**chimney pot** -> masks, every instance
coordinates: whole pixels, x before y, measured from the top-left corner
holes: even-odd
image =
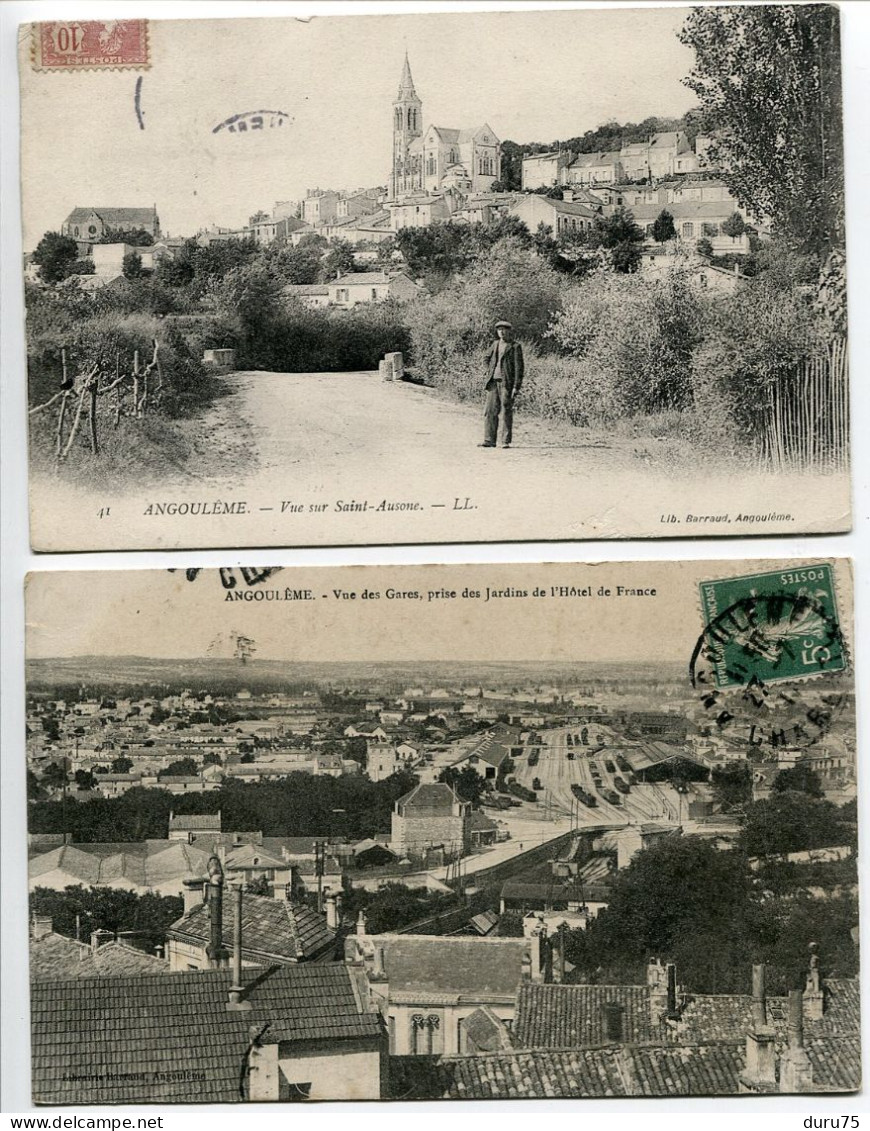
[[[677,1008],[677,998],[676,967],[674,963],[668,963],[666,968],[667,972],[667,1013],[666,1015],[668,1020],[676,1020],[680,1017]]]
[[[765,967],[762,963],[752,966],[752,1017],[753,1027],[757,1030],[766,1026],[767,1022],[765,978]]]
[[[788,998],[788,1038],[789,1048],[795,1049],[803,1048],[804,1042],[803,1019],[803,996],[801,990],[790,990]]]

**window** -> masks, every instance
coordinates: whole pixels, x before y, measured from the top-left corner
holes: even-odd
[[[372,301],[376,301],[378,298],[378,293],[377,289],[373,287],[371,290],[371,297]]]
[[[78,237],[80,233],[79,227],[77,225],[74,230],[74,234],[77,238]]]
[[[694,235],[694,224],[691,222],[684,222],[682,225],[681,231],[683,238],[692,238]]]
[[[91,225],[88,227],[88,231],[90,235],[94,235],[97,233],[97,229],[95,225]]]
[[[349,302],[349,290],[346,288],[338,288],[336,292],[336,302]]]

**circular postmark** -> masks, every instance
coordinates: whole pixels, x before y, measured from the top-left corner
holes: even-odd
[[[710,619],[697,642],[690,663],[690,683],[700,695],[706,729],[763,753],[771,750],[807,748],[827,736],[849,698],[851,683],[846,677],[845,645],[832,603],[806,586],[794,591],[785,590],[753,592],[736,600]]]

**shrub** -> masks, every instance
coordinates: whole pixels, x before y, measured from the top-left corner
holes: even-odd
[[[692,401],[691,358],[699,339],[700,315],[698,303],[682,269],[676,267],[663,278],[651,281],[644,277],[620,275],[608,270],[598,270],[576,287],[564,310],[553,318],[549,333],[562,349],[580,362],[576,369],[577,393],[581,402],[592,402],[598,415],[604,419],[690,407]]]

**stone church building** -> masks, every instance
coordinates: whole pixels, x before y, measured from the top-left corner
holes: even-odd
[[[393,106],[393,159],[389,187],[392,200],[419,193],[434,194],[453,188],[465,193],[488,192],[501,175],[500,141],[488,125],[459,129],[430,125],[423,129],[422,103],[415,90],[408,58],[406,54],[397,96]]]

